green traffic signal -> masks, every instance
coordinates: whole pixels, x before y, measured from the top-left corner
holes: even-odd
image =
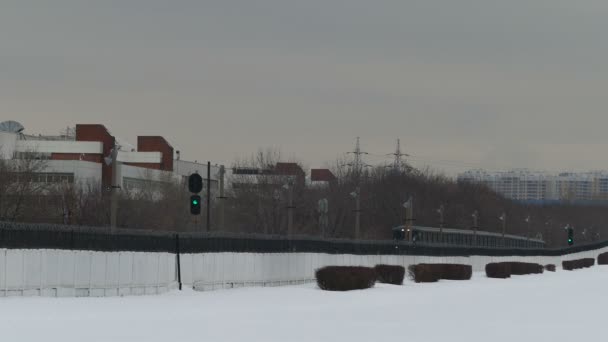
[[[199,215],[201,212],[201,197],[198,195],[192,195],[190,198],[190,211],[192,215]]]

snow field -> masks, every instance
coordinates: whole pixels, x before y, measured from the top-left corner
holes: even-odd
[[[320,291],[314,284],[273,288],[246,288],[208,292],[176,291],[158,296],[95,298],[51,298],[37,297],[0,299],[0,329],[3,341],[87,341],[145,341],[149,342],[214,341],[449,341],[603,341],[608,335],[608,328],[605,324],[604,309],[608,302],[605,292],[608,282],[608,266],[597,266],[589,269],[570,272],[559,270],[555,273],[547,272],[541,275],[514,276],[510,279],[487,279],[483,273],[475,273],[471,281],[442,281],[430,284],[416,284],[408,280],[403,286],[378,284],[372,289],[341,293]]]

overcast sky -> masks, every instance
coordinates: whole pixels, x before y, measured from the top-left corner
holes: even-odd
[[[369,164],[383,162],[381,155],[393,152],[398,137],[417,165],[427,164],[450,173],[477,166],[490,169],[527,168],[550,170],[608,169],[608,103],[608,2],[600,0],[418,0],[189,0],[52,1],[2,0],[0,4],[0,120],[13,119],[23,123],[29,133],[53,134],[75,123],[103,123],[116,135],[135,143],[137,135],[164,135],[185,159],[226,163],[267,146],[280,147],[285,156],[301,158],[309,167],[322,166],[354,147],[355,137],[360,136],[363,150],[374,154],[366,160]]]

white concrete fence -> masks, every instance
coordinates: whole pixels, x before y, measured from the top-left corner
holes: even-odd
[[[176,256],[170,253],[106,252],[59,250],[45,249],[41,250],[11,249],[0,249],[0,296],[30,296],[34,295],[51,296],[109,296],[155,294],[166,292],[176,286]]]
[[[131,252],[106,252],[55,250],[0,249],[0,296],[108,296],[158,294],[177,288],[176,255],[169,253]],[[600,249],[561,256],[507,257],[473,256],[469,257],[437,257],[402,255],[340,255],[316,253],[205,253],[180,255],[182,285],[201,291],[249,286],[275,286],[313,282],[315,269],[330,265],[349,266],[374,266],[378,264],[400,265],[407,267],[412,264],[425,263],[455,263],[472,265],[474,272],[483,272],[487,263],[505,261],[521,261],[542,264],[554,264],[561,269],[561,261],[585,258],[596,258],[601,253],[608,251],[608,247]]]

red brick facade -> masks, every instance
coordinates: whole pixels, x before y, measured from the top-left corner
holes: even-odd
[[[111,185],[112,175],[112,165],[106,165],[103,158],[111,155],[111,151],[115,143],[115,139],[108,131],[105,126],[98,124],[78,124],[76,127],[76,141],[89,141],[102,142],[103,146],[103,152],[101,156],[97,155],[92,156],[99,156],[98,159],[102,166],[102,186],[106,187]],[[90,157],[94,159],[96,157]]]
[[[290,176],[294,176],[298,185],[303,186],[305,185],[305,177],[306,175],[303,169],[296,163],[284,163],[280,162],[276,164],[273,174]]]
[[[111,152],[116,140],[108,131],[104,125],[98,124],[76,124],[76,141],[81,141],[102,142],[102,154],[57,153],[52,153],[51,159],[56,160],[80,160],[99,163],[102,164],[102,186],[106,187],[111,185],[112,173],[112,165],[106,165],[104,158],[110,156]],[[160,163],[124,163],[130,165],[145,168],[168,171],[173,171],[173,148],[162,136],[139,136],[137,143],[137,148],[138,152],[160,152],[162,156]]]
[[[174,150],[172,146],[161,136],[138,136],[137,147],[138,152],[161,152],[162,156],[161,159],[161,163],[155,167],[145,166],[141,166],[143,167],[154,168],[166,171],[173,171],[173,156]],[[140,166],[143,164],[138,164],[135,166]]]

